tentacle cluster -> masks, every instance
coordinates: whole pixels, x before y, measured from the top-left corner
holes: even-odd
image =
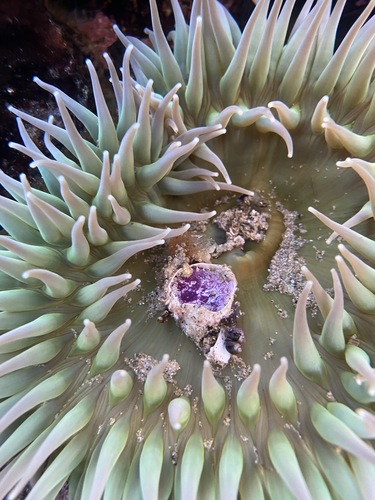
[[[155,0],[150,0],[153,30],[148,32],[152,47],[115,29],[126,48],[120,77],[106,54],[116,111],[111,112],[92,64],[88,62],[97,112],[90,111],[53,86],[36,79],[37,84],[55,96],[63,127],[14,109],[23,143],[10,145],[32,158],[31,166],[40,169],[46,191],[31,186],[23,174],[19,182],[1,172],[0,181],[13,198],[0,198],[0,221],[8,235],[0,235],[0,491],[14,500],[33,478],[29,499],[53,499],[68,480],[71,499],[266,498],[330,499],[335,498],[371,498],[375,487],[375,452],[370,442],[375,438],[375,364],[375,248],[373,226],[375,211],[375,108],[374,77],[375,17],[366,22],[375,2],[371,2],[335,51],[335,36],[345,2],[339,0],[332,9],[329,1],[307,2],[288,32],[294,0],[259,1],[243,32],[220,3],[213,0],[195,0],[188,27],[177,0],[171,0],[177,27],[168,40],[162,31]],[[171,322],[158,324],[144,306],[146,293],[154,291],[154,265],[160,256],[145,252],[187,232],[191,222],[208,220],[215,212],[185,211],[195,193],[227,190],[246,195],[258,182],[262,190],[270,179],[277,187],[270,200],[284,192],[289,208],[307,210],[309,196],[296,192],[307,184],[317,189],[328,182],[324,176],[340,185],[340,204],[354,184],[360,196],[358,213],[349,206],[336,223],[330,212],[332,198],[321,193],[323,210],[309,209],[316,218],[305,216],[313,239],[318,219],[333,232],[327,243],[339,237],[345,241],[320,264],[312,257],[301,270],[306,279],[292,315],[295,323],[272,320],[274,308],[258,283],[283,235],[274,236],[281,217],[276,217],[259,248],[229,255],[228,262],[237,279],[246,337],[242,361],[220,373],[194,349]],[[24,122],[44,133],[44,147],[38,147]],[[310,301],[317,305],[317,316],[310,315],[307,308]],[[296,169],[309,169],[306,177],[294,173]],[[241,180],[240,188],[231,184],[230,177]],[[321,275],[331,268],[331,279]],[[285,299],[274,293],[273,301]]]
[[[346,0],[338,1],[330,14],[331,3],[323,0],[311,9],[308,3],[301,11],[288,38],[287,33],[295,0],[285,2],[276,1],[270,9],[269,2],[258,2],[242,33],[224,7],[218,2],[195,1],[189,27],[185,23],[178,1],[171,1],[176,21],[176,30],[170,34],[174,47],[173,52],[162,30],[155,0],[150,0],[153,24],[153,31],[147,30],[153,49],[132,37],[127,37],[115,26],[116,33],[126,47],[134,45],[131,61],[132,67],[138,81],[145,85],[149,78],[153,79],[156,91],[164,95],[177,83],[181,83],[180,98],[185,120],[188,125],[221,123],[226,127],[228,122],[237,127],[247,127],[255,123],[257,130],[263,133],[272,132],[281,136],[287,146],[288,156],[293,155],[293,143],[290,134],[306,117],[300,103],[308,88],[309,101],[315,100],[311,121],[312,132],[323,133],[330,147],[339,149],[343,147],[354,155],[366,156],[375,147],[375,134],[368,133],[374,122],[375,97],[372,90],[374,65],[374,18],[364,24],[373,8],[371,1],[358,19],[336,52],[334,48],[337,28]],[[333,98],[333,108],[339,120],[343,120],[343,126],[336,123],[327,110],[329,95]],[[353,109],[361,107],[353,122]],[[276,97],[264,105],[264,100],[270,97]],[[340,101],[340,106],[334,107],[336,101]]]
[[[13,456],[13,461],[2,472],[2,491],[10,491],[16,484],[19,492],[45,459],[45,452],[38,452],[33,463],[25,469],[25,462],[40,441],[33,439],[46,422],[51,423],[58,409],[55,400],[69,389],[74,416],[83,411],[86,424],[93,415],[95,396],[74,396],[78,372],[80,384],[90,386],[97,375],[113,367],[120,359],[124,336],[131,324],[130,320],[115,320],[100,331],[100,326],[125,297],[141,283],[139,279],[129,282],[132,276],[125,269],[132,257],[182,234],[189,228],[189,223],[173,229],[165,225],[204,220],[214,216],[214,211],[197,213],[170,209],[165,206],[165,195],[181,196],[225,189],[249,195],[248,190],[232,185],[228,174],[219,158],[207,148],[206,142],[226,132],[221,124],[187,129],[184,124],[177,94],[178,84],[164,97],[154,93],[151,79],[144,88],[131,79],[129,61],[133,46],[125,52],[121,82],[110,59],[106,54],[117,108],[113,116],[110,112],[93,65],[87,60],[96,106],[96,115],[58,89],[35,78],[36,83],[54,95],[64,127],[54,125],[52,116],[47,122],[10,107],[16,115],[23,144],[10,143],[10,146],[32,158],[31,167],[39,169],[47,191],[31,187],[24,174],[18,182],[1,171],[1,183],[13,198],[1,197],[0,221],[9,236],[0,236],[2,249],[0,257],[1,281],[0,302],[1,314],[1,366],[3,409],[3,429],[13,429],[16,433],[7,441],[8,435],[3,433],[2,466]],[[111,390],[110,405],[124,398],[124,388],[133,383],[124,370],[115,370],[107,381]],[[52,405],[45,403],[40,420],[38,411],[23,423],[28,429],[21,444],[15,444],[16,436],[25,433],[19,419],[48,399],[54,399]],[[25,121],[44,133],[43,151],[30,136]],[[81,425],[69,410],[66,418],[56,418],[57,430],[67,421],[78,431]],[[54,376],[44,371],[43,365],[57,363]],[[49,456],[57,446],[51,445],[50,436],[43,446]],[[90,366],[72,364],[73,359],[81,360],[86,356]],[[20,461],[15,458],[18,451],[30,444]],[[49,496],[55,487],[47,480]],[[77,462],[72,460],[72,471]]]
[[[375,215],[373,200],[375,193],[374,170],[374,164],[360,159],[348,158],[336,164],[340,167],[351,167],[359,174],[367,188],[369,200],[365,205],[366,216],[363,207],[358,213],[345,223],[339,224],[310,206],[309,210],[334,232],[327,240],[330,244],[337,236],[341,236],[350,247],[362,257],[357,256],[343,244],[338,245],[339,254],[335,258],[342,282],[347,295],[355,309],[371,320],[375,312],[375,275],[374,271],[375,257],[375,244],[372,238],[367,237],[350,228],[367,219],[374,219]],[[324,346],[324,339],[329,342],[327,346],[329,351],[337,355],[344,355],[347,365],[358,375],[354,376],[348,372],[342,374],[342,383],[349,394],[357,401],[361,403],[374,403],[374,378],[375,370],[371,367],[372,341],[372,331],[368,336],[361,331],[360,335],[353,320],[343,309],[343,289],[336,271],[332,270],[335,293],[335,298],[331,299],[322,289],[317,281],[306,268],[305,272],[307,279],[313,279],[305,286],[310,288],[319,287],[319,291],[315,295],[320,309],[326,320],[322,331],[321,342]],[[346,346],[345,337],[355,339],[361,338],[365,349],[349,342]],[[335,305],[339,300],[340,306]]]

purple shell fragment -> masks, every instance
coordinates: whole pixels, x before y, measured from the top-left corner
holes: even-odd
[[[234,274],[229,266],[204,263],[191,264],[180,267],[166,284],[166,304],[170,312],[186,336],[193,340],[199,348],[204,349],[204,353],[210,362],[223,367],[230,361],[231,354],[226,347],[226,332],[227,326],[223,322],[233,314],[233,304],[237,287],[237,282]],[[237,340],[233,340],[230,347],[233,352],[238,353],[239,349],[235,350]],[[207,344],[204,340],[207,336],[210,338]],[[235,338],[237,333],[233,331]],[[214,346],[211,340],[215,341]]]
[[[215,312],[220,311],[230,300],[233,295],[236,286],[235,282],[231,281],[221,272],[211,268],[206,269],[204,268],[194,267],[190,276],[178,276],[177,290],[178,298],[181,303],[189,303],[203,306],[208,309]]]

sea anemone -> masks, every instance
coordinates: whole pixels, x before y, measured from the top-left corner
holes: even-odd
[[[96,109],[94,113],[52,85],[36,79],[36,83],[54,95],[61,116],[44,121],[14,108],[23,144],[10,144],[28,156],[39,170],[45,187],[32,187],[24,174],[18,182],[2,172],[0,181],[12,198],[0,198],[0,222],[8,235],[0,235],[0,343],[1,405],[0,492],[12,500],[31,482],[27,499],[53,499],[66,484],[71,499],[264,498],[371,498],[375,489],[375,454],[370,440],[375,438],[375,418],[372,408],[375,398],[375,268],[374,218],[375,208],[375,18],[368,19],[375,3],[371,1],[336,49],[334,40],[346,0],[307,2],[292,23],[293,0],[259,0],[242,33],[224,6],[214,0],[195,0],[188,26],[177,0],[171,1],[177,26],[168,38],[163,34],[155,0],[150,0],[153,27],[147,44],[116,31],[126,48],[121,70],[106,56],[114,98],[106,102],[92,62],[88,63]],[[36,129],[45,133],[43,147],[34,139]]]

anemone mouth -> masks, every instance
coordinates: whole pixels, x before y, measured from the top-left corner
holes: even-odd
[[[15,110],[23,143],[10,145],[32,158],[32,166],[40,169],[47,191],[32,188],[24,175],[19,183],[1,172],[1,181],[14,199],[0,199],[0,220],[10,236],[0,236],[1,375],[0,432],[0,490],[14,498],[35,474],[41,474],[27,498],[53,498],[68,479],[70,498],[221,498],[335,498],[347,494],[351,498],[370,497],[374,488],[375,453],[369,441],[374,438],[374,294],[374,108],[373,53],[374,19],[369,19],[372,2],[335,52],[334,39],[344,2],[332,6],[322,1],[304,9],[286,36],[293,3],[259,1],[242,34],[224,7],[215,1],[195,0],[189,27],[176,0],[172,4],[176,20],[172,49],[161,29],[155,1],[150,1],[154,31],[149,33],[152,48],[116,30],[126,48],[120,77],[106,54],[117,111],[111,115],[92,64],[88,62],[97,112],[93,113],[51,85],[35,80],[55,96],[63,123],[62,127]],[[24,121],[44,132],[44,152],[33,142]],[[86,128],[84,138],[78,131],[72,116]]]

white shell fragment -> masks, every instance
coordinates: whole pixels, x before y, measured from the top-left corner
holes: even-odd
[[[215,363],[222,365],[226,365],[229,362],[231,355],[227,350],[225,344],[225,337],[224,330],[220,329],[215,346],[211,347],[207,355],[207,358],[210,362]]]

